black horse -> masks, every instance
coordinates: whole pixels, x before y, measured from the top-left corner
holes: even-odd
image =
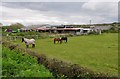
[[[67,37],[61,37],[61,42],[62,40],[65,41],[67,43],[68,40]]]

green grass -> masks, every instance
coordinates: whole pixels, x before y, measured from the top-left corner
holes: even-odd
[[[11,51],[10,49],[3,47],[2,52],[2,77],[53,77],[49,70],[46,69],[43,65],[39,65],[36,59],[37,58],[33,58],[32,56],[27,55],[23,55],[22,53],[15,51]]]
[[[39,53],[45,54],[46,55],[51,58],[56,58],[63,61],[75,64],[78,64],[82,66],[92,70],[96,72],[99,72],[108,73],[108,75],[113,76],[117,76],[118,74],[118,34],[116,33],[105,33],[107,34],[97,35],[82,36],[70,37],[68,39],[68,43],[58,44],[54,44],[53,42],[53,38],[41,39],[36,40],[36,48],[28,48],[37,51]],[[23,42],[21,45],[21,40],[18,40],[18,41],[22,47],[25,47],[25,45]]]

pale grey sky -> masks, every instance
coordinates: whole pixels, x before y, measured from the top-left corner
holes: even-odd
[[[2,14],[2,18],[1,20],[4,25],[5,25],[17,22],[23,23],[24,25],[37,24],[89,24],[89,20],[92,20],[92,23],[105,23],[114,22],[118,21],[118,2],[90,2],[89,1],[87,2],[2,2],[2,5],[0,5],[3,8],[0,11]],[[95,0],[91,0],[93,1]]]

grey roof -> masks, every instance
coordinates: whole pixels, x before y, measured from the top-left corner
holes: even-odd
[[[95,26],[94,29],[99,29],[104,30],[108,30],[113,26]]]

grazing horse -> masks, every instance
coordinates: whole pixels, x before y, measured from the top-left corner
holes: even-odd
[[[62,41],[61,38],[54,38],[54,44],[55,44],[57,40],[59,44],[60,43],[61,45]]]
[[[67,37],[61,37],[61,41],[64,40],[67,44]]]
[[[32,48],[36,47],[35,46],[35,39],[32,39],[22,38],[22,42],[25,42],[27,49],[31,43],[32,44]]]

